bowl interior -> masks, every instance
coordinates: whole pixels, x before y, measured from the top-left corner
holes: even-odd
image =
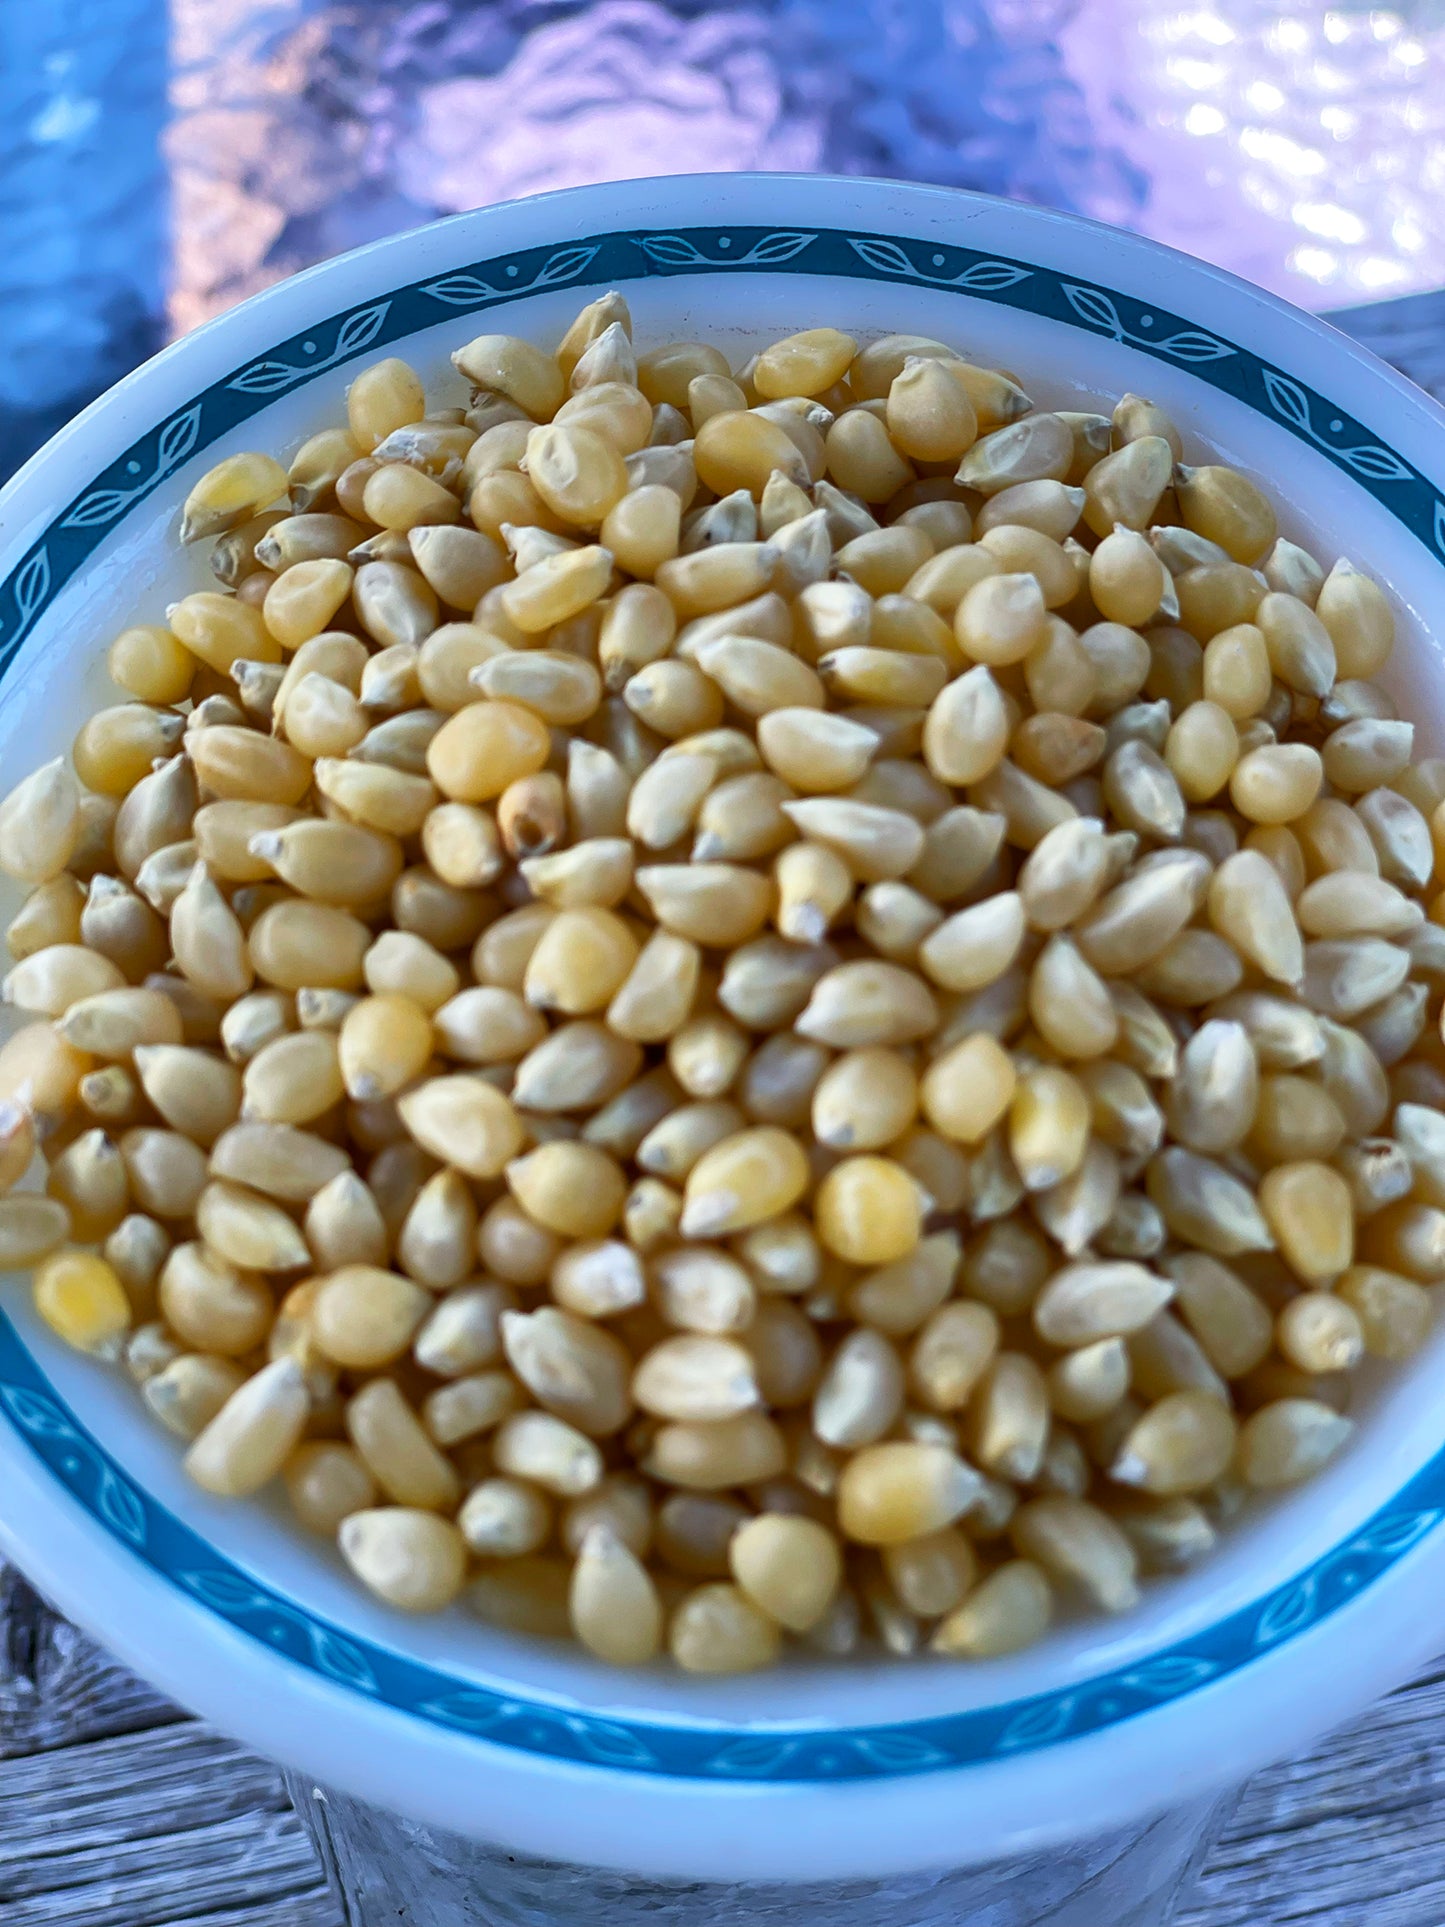
[[[1154,395],[1180,423],[1191,460],[1216,455],[1257,476],[1279,506],[1282,528],[1328,563],[1344,553],[1387,583],[1399,610],[1400,646],[1388,681],[1432,750],[1442,738],[1441,640],[1425,618],[1439,608],[1443,557],[1331,455],[1344,417],[1387,453],[1422,432],[1405,399],[1352,348],[1194,264],[1127,238],[1082,229],[1097,282],[1117,291],[1112,321],[1087,303],[1068,320],[1013,304],[1007,287],[928,285],[893,271],[819,272],[766,259],[740,273],[717,252],[720,230],[697,231],[688,274],[578,277],[473,314],[464,295],[427,326],[312,373],[263,299],[207,331],[208,355],[234,371],[296,362],[302,370],[242,423],[193,451],[109,524],[74,575],[35,618],[0,686],[0,766],[9,782],[67,745],[86,714],[113,696],[102,663],[107,640],[128,621],[155,620],[180,593],[210,583],[203,553],[176,547],[177,508],[191,482],[225,452],[255,446],[285,454],[341,413],[345,381],[378,353],[403,353],[425,376],[433,406],[466,399],[448,353],[484,328],[554,342],[578,306],[616,278],[626,291],[639,344],[699,336],[722,343],[738,360],[778,333],[827,322],[865,338],[900,329],[939,337],[1016,373],[1039,403],[1107,409],[1126,388]],[[1434,1387],[1445,1364],[1445,1330],[1413,1365],[1365,1388],[1359,1433],[1338,1463],[1317,1483],[1245,1517],[1196,1573],[1149,1585],[1142,1609],[1117,1623],[1076,1620],[1029,1654],[977,1668],[944,1663],[799,1664],[756,1679],[697,1683],[664,1671],[623,1678],[578,1653],[490,1630],[459,1612],[413,1623],[362,1597],[331,1550],[300,1535],[282,1507],[215,1503],[181,1477],[175,1445],[143,1416],[130,1384],[60,1348],[34,1318],[19,1288],[3,1293],[19,1341],[48,1388],[37,1389],[11,1337],[0,1353],[0,1381],[75,1414],[133,1492],[146,1496],[260,1588],[253,1610],[220,1583],[190,1589],[255,1637],[290,1639],[267,1630],[268,1594],[323,1622],[359,1652],[409,1655],[455,1684],[621,1716],[741,1726],[770,1721],[846,1727],[904,1723],[1061,1692],[1177,1649],[1315,1566],[1374,1517],[1438,1451],[1444,1428]],[[183,415],[198,390],[191,362],[175,357],[165,401],[115,396],[53,465],[85,484],[128,443]],[[409,277],[406,254],[384,246],[309,276],[310,325],[325,350],[341,316]],[[1284,371],[1305,399],[1306,433],[1289,398],[1271,412],[1213,382],[1233,354],[1250,350]],[[1064,245],[1044,218],[1005,209],[985,242],[1041,277]],[[1221,351],[1211,359],[1152,351],[1150,289],[1157,288],[1173,318]],[[70,1448],[52,1438],[56,1475],[90,1492],[100,1524],[125,1536],[126,1499],[106,1503],[87,1453],[73,1480],[60,1463]],[[71,489],[44,503],[31,479],[18,499],[11,567]],[[461,221],[440,229],[443,264],[460,270],[488,252],[486,229]],[[26,1422],[12,1394],[6,1404],[36,1445],[46,1429]],[[905,205],[894,233],[907,242],[918,232]]]

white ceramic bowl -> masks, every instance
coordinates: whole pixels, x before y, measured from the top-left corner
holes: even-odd
[[[662,1875],[728,1879],[837,1878],[970,1862],[1104,1829],[1237,1778],[1345,1716],[1442,1646],[1445,1336],[1374,1391],[1355,1441],[1326,1477],[1241,1524],[1191,1577],[1150,1585],[1143,1609],[1118,1623],[1078,1622],[1008,1662],[810,1666],[724,1683],[618,1673],[454,1616],[413,1624],[362,1597],[334,1559],[259,1505],[220,1505],[183,1481],[174,1444],[141,1416],[129,1384],[56,1346],[12,1289],[0,1325],[0,1533],[6,1548],[64,1610],[142,1673],[254,1747],[374,1803],[534,1854]],[[1396,687],[1429,733],[1445,706],[1424,612],[1440,610],[1445,582],[1445,415],[1409,384],[1324,324],[1183,255],[1071,217],[925,188],[844,179],[710,176],[609,185],[486,210],[364,248],[274,288],[169,349],[97,403],[29,464],[0,500],[0,761],[5,785],[63,748],[104,689],[103,650],[112,633],[205,581],[205,559],[175,548],[177,508],[192,480],[227,450],[286,449],[338,415],[344,384],[366,358],[397,350],[450,395],[449,350],[485,328],[554,340],[582,300],[613,284],[627,292],[640,342],[704,335],[737,349],[821,321],[867,336],[900,328],[942,337],[1022,373],[1037,399],[1077,407],[1136,388],[1166,405],[1197,455],[1210,448],[1258,476],[1281,505],[1283,527],[1330,561],[1343,551],[1385,579],[1402,614]]]

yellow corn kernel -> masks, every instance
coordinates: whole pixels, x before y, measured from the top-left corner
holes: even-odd
[[[81,834],[81,800],[75,778],[62,760],[55,759],[24,779],[0,804],[0,870],[22,882],[38,886],[61,874],[75,853]]]
[[[1394,620],[1389,601],[1377,583],[1348,560],[1341,557],[1321,585],[1314,609],[1328,632],[1335,650],[1339,678],[1374,678],[1388,661],[1394,644]]]
[[[472,1176],[488,1179],[500,1175],[510,1159],[516,1156],[524,1140],[523,1128],[508,1099],[482,1079],[466,1076],[434,1078],[406,1092],[398,1101],[398,1110],[409,1131],[423,1149]]]
[[[981,1490],[980,1476],[955,1452],[941,1444],[887,1441],[866,1447],[847,1462],[839,1479],[837,1495],[839,1524],[845,1536],[857,1543],[879,1546],[903,1543],[950,1525],[966,1511]]]
[[[1338,1172],[1322,1162],[1308,1160],[1274,1166],[1260,1182],[1259,1204],[1289,1266],[1308,1284],[1326,1283],[1351,1267],[1354,1255],[1354,1207],[1348,1185]]]
[[[456,522],[460,513],[460,503],[452,491],[406,461],[382,462],[366,480],[362,493],[362,505],[366,518],[383,529],[410,532],[424,525],[435,526]]]
[[[794,1632],[804,1632],[818,1623],[829,1609],[842,1578],[842,1560],[837,1541],[826,1527],[811,1519],[774,1513],[754,1517],[733,1534],[728,1546],[728,1561],[735,1581],[752,1602],[772,1620]]]
[[[400,358],[388,357],[363,370],[352,382],[347,391],[347,416],[351,434],[362,450],[371,450],[398,428],[422,419],[426,406],[424,388],[414,370]]]
[[[452,717],[433,738],[427,753],[428,772],[444,795],[460,802],[481,803],[500,796],[511,783],[542,768],[550,751],[550,737],[546,726],[534,713],[511,702],[489,701],[472,705]]]
[[[1047,1630],[1053,1615],[1053,1593],[1041,1568],[1027,1559],[1009,1561],[988,1575],[965,1601],[943,1620],[933,1635],[932,1649],[944,1655],[977,1659],[1000,1657],[1035,1643]]]
[[[75,1250],[57,1252],[43,1260],[36,1271],[33,1288],[35,1309],[55,1334],[77,1350],[109,1358],[118,1358],[122,1340],[132,1322],[131,1304],[117,1275],[108,1263],[92,1254]]]
[[[674,1614],[668,1637],[672,1657],[685,1672],[724,1675],[759,1669],[775,1663],[781,1640],[779,1628],[739,1587],[723,1583],[709,1583],[689,1594]]]
[[[1271,547],[1278,533],[1274,510],[1257,485],[1240,472],[1218,464],[1189,468],[1181,464],[1175,469],[1175,486],[1180,512],[1186,527],[1218,544],[1238,563],[1252,563]]]
[[[627,1184],[617,1163],[603,1151],[584,1143],[556,1139],[514,1160],[506,1168],[506,1179],[514,1197],[528,1216],[545,1230],[573,1239],[607,1237],[619,1220]]]
[[[598,1524],[584,1533],[568,1591],[571,1626],[581,1644],[614,1665],[643,1665],[653,1657],[661,1643],[664,1615],[655,1585],[636,1555],[608,1526]]]
[[[726,408],[711,414],[697,426],[694,456],[699,481],[722,497],[741,487],[758,500],[774,471],[805,487],[811,479],[806,464],[795,441],[779,423],[741,408]]]
[[[340,1522],[338,1541],[343,1556],[357,1577],[389,1605],[411,1612],[437,1612],[451,1604],[462,1591],[467,1569],[467,1548],[458,1527],[426,1510],[398,1505],[352,1512]]]
[[[685,1238],[709,1238],[740,1231],[787,1211],[806,1191],[810,1174],[802,1147],[794,1137],[778,1129],[766,1126],[737,1133],[703,1154],[688,1174],[682,1227]]]
[[[429,1293],[407,1279],[370,1265],[354,1264],[338,1269],[319,1282],[307,1321],[314,1341],[326,1357],[351,1370],[374,1371],[395,1361],[407,1350],[433,1303]]]
[[[906,457],[925,462],[954,462],[962,458],[978,436],[978,416],[967,393],[939,362],[921,357],[906,361],[887,389],[887,428],[894,444]]]
[[[202,476],[188,494],[181,517],[180,538],[183,543],[222,533],[255,515],[260,508],[286,494],[288,476],[273,457],[262,453],[246,452],[227,457]]]
[[[279,1472],[299,1442],[311,1405],[302,1369],[293,1359],[285,1358],[271,1363],[245,1381],[198,1436],[185,1460],[186,1470],[197,1483],[218,1496],[241,1497],[257,1491]]]
[[[343,1522],[354,1514],[364,1512],[374,1504],[377,1494],[376,1484],[357,1453],[350,1446],[331,1440],[314,1440],[300,1445],[283,1468],[288,1498],[298,1520],[308,1530],[325,1539],[334,1539]]]
[[[371,941],[371,932],[360,920],[340,908],[304,900],[279,901],[263,911],[251,929],[248,941],[249,960],[257,976],[282,990],[329,989],[348,991],[358,989],[363,979],[363,961]]]
[[[822,1244],[848,1263],[880,1266],[899,1260],[915,1247],[920,1237],[926,1201],[920,1187],[904,1167],[884,1157],[849,1157],[828,1173],[819,1187],[815,1203],[815,1221]]]
[[[1292,1485],[1317,1474],[1340,1451],[1354,1429],[1352,1423],[1318,1399],[1285,1396],[1256,1410],[1241,1426],[1236,1462],[1239,1475],[1249,1486],[1268,1490]]]

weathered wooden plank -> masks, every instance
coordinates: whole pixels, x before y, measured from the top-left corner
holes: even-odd
[[[149,1913],[141,1917],[110,1913],[87,1914],[65,1923],[63,1927],[358,1927],[357,1923],[343,1921],[335,1902],[323,1888],[302,1895],[274,1900],[242,1902],[239,1906],[178,1915]],[[56,1915],[43,1915],[36,1921],[27,1921],[22,1917],[7,1917],[6,1927],[55,1927]],[[416,1927],[428,1927],[424,1921]]]
[[[1263,1773],[1250,1783],[1232,1819],[1230,1832],[1254,1836],[1283,1831],[1306,1817],[1312,1823],[1347,1817],[1355,1822],[1377,1817],[1384,1819],[1402,1807],[1416,1807],[1437,1799],[1445,1806],[1445,1691],[1438,1682],[1420,1682],[1390,1697],[1359,1722],[1324,1740],[1313,1752]]]
[[[150,1837],[126,1850],[89,1850],[33,1864],[26,1890],[0,1896],[6,1927],[171,1927],[171,1923],[196,1920],[213,1923],[219,1913],[251,1927],[338,1927],[335,1906],[325,1888],[310,1844],[290,1811],[284,1814],[240,1815],[214,1825]]]
[[[0,1563],[0,1760],[152,1727],[183,1717],[171,1703],[128,1673],[70,1625],[49,1610],[18,1573]]]
[[[663,1921],[678,1927],[794,1927],[817,1921],[832,1927],[1103,1927],[1165,1927],[1162,1918],[1184,1873],[1213,1834],[1217,1803],[1208,1799],[1105,1836],[967,1869],[924,1872],[888,1879],[806,1883],[661,1880],[544,1861],[412,1823],[288,1773],[287,1787],[314,1837],[337,1894],[344,1894],[349,1927],[389,1927],[403,1919],[437,1927],[646,1927]]]
[[[210,1826],[244,1814],[283,1813],[289,1806],[278,1771],[199,1723],[186,1721],[147,1733],[126,1735],[11,1762],[0,1779],[0,1895],[24,1889],[26,1863],[119,1848],[171,1831],[180,1816],[188,1829]]]
[[[21,1703],[34,1744],[18,1746],[14,1720],[0,1717],[0,1826],[0,1917],[7,1927],[342,1927],[308,1840],[285,1805],[277,1773],[136,1684],[13,1580],[0,1588],[4,1695]],[[1378,1927],[1440,1927],[1445,1909],[1445,1675],[1439,1668],[1310,1754],[1260,1776],[1248,1788],[1209,1861],[1198,1898],[1177,1927]],[[91,1738],[113,1707],[122,1709],[120,1730]],[[65,1688],[51,1707],[44,1691],[52,1680]],[[64,1666],[41,1657],[61,1652]]]
[[[16,1573],[0,1568],[0,1919],[6,1927],[342,1927],[310,1842],[287,1799],[278,1770],[191,1719],[127,1672],[51,1611]]]
[[[1358,1722],[1325,1739],[1311,1753],[1260,1774],[1246,1788],[1206,1865],[1197,1896],[1176,1927],[1416,1927],[1439,1927],[1445,1916],[1445,1687],[1437,1668],[1386,1700]]]
[[[1380,303],[1334,311],[1326,318],[1400,369],[1437,398],[1445,401],[1445,289]]]
[[[1346,1820],[1336,1831],[1300,1825],[1260,1843],[1260,1849],[1231,1860],[1228,1842],[1222,1843],[1204,1876],[1199,1904],[1181,1915],[1175,1927],[1366,1927],[1437,1927],[1445,1917],[1445,1881],[1440,1872],[1445,1845],[1445,1805],[1441,1804],[1427,1823],[1418,1812],[1400,1814],[1389,1828],[1361,1828]]]

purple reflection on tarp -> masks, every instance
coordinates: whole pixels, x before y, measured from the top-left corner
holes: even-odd
[[[1148,183],[1137,166],[1094,140],[1082,97],[1055,42],[1077,1],[795,0],[731,7],[610,0],[582,6],[511,0],[476,6],[396,0],[349,6],[287,0],[259,8],[245,0],[175,0],[178,67],[171,149],[180,209],[175,320],[185,326],[247,288],[387,228],[541,189],[662,172],[815,169],[907,177],[979,187],[1128,222],[1142,209]],[[226,209],[238,217],[234,245],[225,243]]]
[[[159,345],[163,336],[166,191],[159,145],[165,111],[166,21],[154,0],[0,0],[0,343],[0,478],[97,393]]]
[[[181,331],[262,286],[359,242],[466,207],[565,184],[673,171],[824,168],[962,185],[1091,214],[1175,243],[1318,309],[1350,305],[1445,283],[1445,0],[1397,0],[1395,7],[1323,6],[1312,0],[738,0],[189,0],[0,0],[0,319],[8,352],[0,372],[0,446],[15,455],[153,345],[167,284],[170,328]]]
[[[958,184],[1087,213],[1168,240],[1320,308],[1445,282],[1445,0],[1405,0],[1395,8],[1326,8],[1306,0],[850,0],[758,0],[734,6],[618,0],[173,0],[175,76],[171,149],[178,205],[174,321],[179,327],[308,262],[382,232],[466,207],[577,182],[673,171],[821,168]]]

